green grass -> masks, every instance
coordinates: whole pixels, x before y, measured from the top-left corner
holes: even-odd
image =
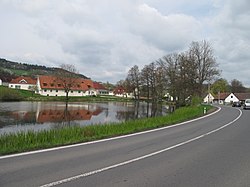
[[[46,130],[38,132],[28,131],[30,132],[20,132],[16,134],[5,134],[0,136],[0,155],[22,152],[53,147],[64,145],[74,144],[75,143],[91,141],[100,139],[142,131],[174,124],[198,117],[203,115],[204,106],[200,105],[200,106],[185,107],[178,109],[173,113],[166,116],[133,120],[120,123],[109,124],[103,125],[93,125],[81,127],[78,126],[66,127],[59,129]],[[213,106],[206,106],[209,111]]]
[[[0,86],[0,101],[18,101],[23,100],[23,96],[20,93],[20,92],[14,89],[10,89],[10,88],[4,86]]]

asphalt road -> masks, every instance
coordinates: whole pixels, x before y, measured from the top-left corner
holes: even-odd
[[[73,146],[23,154],[0,157],[0,186],[19,186],[109,186],[183,186],[187,187],[206,186],[232,187],[241,186],[250,186],[250,110],[243,112],[240,108],[226,107],[222,107],[220,111],[210,116],[197,120],[171,127],[140,134]]]

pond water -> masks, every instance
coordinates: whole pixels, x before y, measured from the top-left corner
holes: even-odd
[[[149,103],[143,102],[139,103],[131,102],[113,102],[91,103],[80,102],[78,103],[74,102],[67,105],[63,102],[0,102],[0,135],[6,133],[14,133],[20,131],[25,131],[32,130],[37,131],[46,129],[59,128],[66,126],[76,125],[80,126],[89,125],[103,124],[111,122],[119,122],[128,120],[132,119],[149,117],[156,116],[166,115],[168,112],[167,107],[161,106],[156,106]]]

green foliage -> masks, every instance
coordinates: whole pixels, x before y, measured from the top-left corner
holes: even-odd
[[[63,127],[65,128],[57,129],[45,130],[37,132],[30,131],[26,132],[21,132],[14,134],[5,134],[0,136],[0,153],[1,155],[20,152],[52,147],[57,146],[90,141],[105,138],[137,132],[170,125],[185,121],[203,115],[203,107],[205,107],[201,105],[199,106],[195,106],[179,108],[173,113],[166,116],[133,120],[128,121],[120,123],[116,123],[103,125],[94,125],[81,127],[79,126]],[[213,106],[206,106],[209,111]]]
[[[211,90],[214,95],[218,94],[219,92],[223,93],[224,92],[229,92],[229,85],[227,81],[227,80],[220,78],[222,79],[219,79],[212,84],[211,86]]]
[[[201,103],[202,103],[202,98],[198,96],[193,96],[191,102],[192,107],[193,106],[197,106],[198,105]]]

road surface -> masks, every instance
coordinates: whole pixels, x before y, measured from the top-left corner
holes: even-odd
[[[244,111],[239,108],[228,107],[222,106],[220,110],[214,114],[204,118],[173,126],[127,136],[94,142],[65,147],[33,152],[22,154],[0,157],[0,187],[6,186],[10,187],[15,186],[83,186],[149,186],[183,186],[187,187],[202,186],[217,186],[221,187],[250,186],[250,111]]]

